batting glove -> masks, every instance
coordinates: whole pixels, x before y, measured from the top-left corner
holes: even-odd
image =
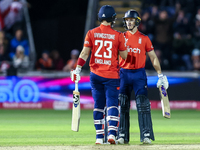
[[[158,74],[158,79],[159,77],[157,84],[157,88],[160,88],[158,87],[162,85],[166,88],[164,89],[168,89],[169,85],[169,83],[167,79],[167,77],[162,74]]]
[[[74,82],[78,82],[80,80],[80,76],[81,68],[77,67],[76,68],[76,69],[71,71],[70,74],[71,80]]]

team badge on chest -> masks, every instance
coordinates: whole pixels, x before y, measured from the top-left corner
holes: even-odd
[[[139,37],[138,43],[141,44],[142,42],[142,38]]]

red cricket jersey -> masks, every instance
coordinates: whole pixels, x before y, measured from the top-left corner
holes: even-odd
[[[150,41],[149,37],[145,35],[138,31],[136,33],[132,34],[129,32],[125,32],[124,34],[126,42],[127,49],[128,51],[128,55],[126,60],[125,60],[120,57],[119,61],[120,63],[120,67],[124,68],[125,69],[136,69],[143,68],[145,67],[146,57],[146,52],[149,52],[154,49],[154,48],[151,41]]]
[[[119,67],[118,56],[119,52],[118,50],[122,51],[126,50],[125,41],[125,39],[122,33],[112,29],[111,26],[106,26],[101,24],[100,26],[91,30],[89,30],[86,36],[84,44],[84,47],[90,47],[92,48],[91,52],[90,65],[90,71],[102,77],[107,78],[118,79],[119,77]]]

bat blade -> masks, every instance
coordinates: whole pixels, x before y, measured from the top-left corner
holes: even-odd
[[[161,102],[162,109],[163,117],[168,118],[172,117],[171,116],[170,109],[169,99],[168,96],[167,91],[163,85],[159,86],[159,87]]]
[[[74,131],[78,132],[79,130],[80,116],[80,93],[76,91],[73,91],[73,100],[72,115],[72,119],[71,130]]]

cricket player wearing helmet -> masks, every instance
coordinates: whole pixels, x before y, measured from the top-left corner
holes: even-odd
[[[104,107],[107,106],[107,111],[108,111],[107,115],[108,127],[108,142],[111,144],[115,144],[118,127],[117,127],[119,119],[118,114],[119,113],[118,108],[118,98],[120,82],[119,79],[119,68],[118,55],[120,55],[122,59],[126,59],[127,55],[127,50],[125,44],[125,40],[123,34],[119,32],[112,29],[111,26],[114,23],[116,15],[115,11],[113,7],[109,5],[105,5],[100,8],[98,15],[98,18],[101,23],[101,25],[93,29],[88,31],[85,40],[83,49],[79,57],[76,69],[72,71],[72,75],[71,77],[73,81],[80,80],[80,73],[81,69],[88,57],[91,50],[90,67],[90,78],[92,91],[92,95],[94,99],[94,109],[93,111],[94,125],[96,129],[96,144],[103,144],[104,134],[104,117],[103,119],[104,111]]]
[[[147,79],[145,70],[146,54],[147,53],[151,60],[153,66],[158,74],[159,79],[157,85],[158,88],[162,84],[167,90],[168,86],[168,81],[166,77],[162,74],[160,64],[156,55],[154,49],[150,40],[147,36],[138,31],[138,27],[141,21],[138,13],[134,10],[128,10],[123,18],[124,25],[127,30],[124,34],[128,51],[128,55],[126,60],[120,58],[120,88],[119,101],[121,108],[120,115],[119,134],[118,143],[120,144],[129,143],[129,129],[130,123],[129,119],[130,102],[130,98],[132,90],[134,90],[136,99],[136,105],[138,113],[138,119],[140,131],[140,141],[146,144],[151,144],[151,140],[154,140],[154,136],[152,124],[150,103],[147,97]]]

